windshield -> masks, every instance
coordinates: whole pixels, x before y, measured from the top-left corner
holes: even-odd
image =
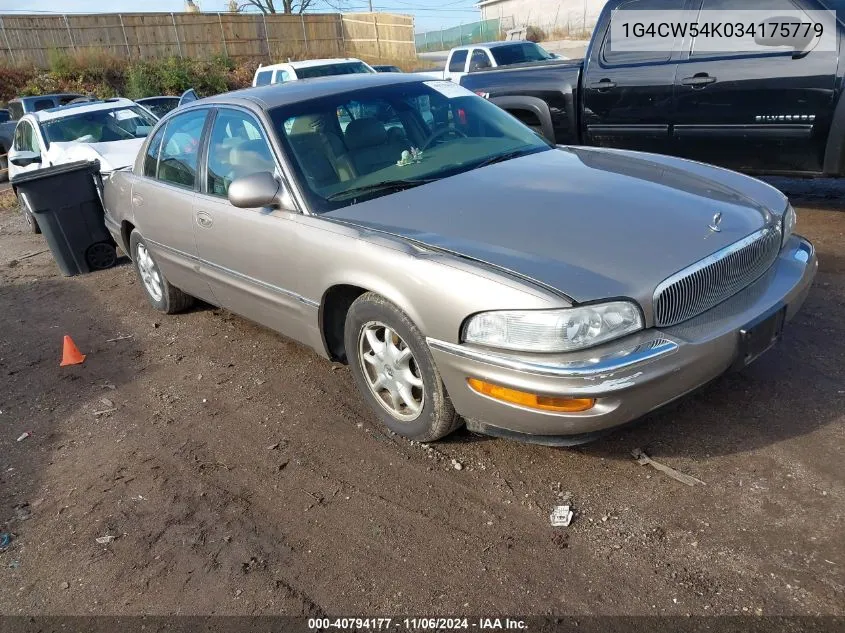
[[[496,106],[447,80],[387,85],[310,100],[270,110],[270,115],[293,163],[313,211],[320,213],[478,168],[488,163],[550,149],[551,144]]]
[[[490,50],[498,66],[548,60],[553,59],[550,54],[537,44],[529,42],[523,42],[514,44],[492,47]]]
[[[299,79],[304,79],[327,76],[353,74],[373,73],[363,62],[346,62],[301,68],[296,68],[296,74]]]
[[[94,143],[118,141],[146,137],[156,122],[155,117],[138,105],[101,110],[82,112],[57,119],[42,122],[41,127],[47,142],[73,142]]]

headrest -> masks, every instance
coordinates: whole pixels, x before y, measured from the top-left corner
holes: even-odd
[[[296,116],[291,127],[290,135],[310,134],[317,132],[322,132],[326,131],[327,125],[321,114],[308,114],[304,115]]]
[[[387,133],[383,124],[374,118],[361,118],[350,122],[347,127],[345,133],[346,144],[350,150],[358,149],[382,145],[387,142]]]

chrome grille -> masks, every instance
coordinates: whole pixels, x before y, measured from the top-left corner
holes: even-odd
[[[692,318],[714,307],[737,293],[762,276],[775,260],[781,245],[781,233],[778,227],[767,227],[756,232],[744,239],[731,245],[679,272],[662,282],[657,288],[654,295],[654,314],[656,326],[671,326]]]

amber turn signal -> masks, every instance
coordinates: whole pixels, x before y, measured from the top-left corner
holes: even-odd
[[[596,400],[589,398],[569,398],[545,396],[521,391],[497,385],[473,378],[468,378],[467,382],[474,391],[494,399],[528,408],[545,411],[569,413],[586,411],[594,407]]]

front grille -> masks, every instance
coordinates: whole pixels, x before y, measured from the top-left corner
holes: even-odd
[[[775,260],[781,245],[781,231],[775,227],[767,227],[756,232],[744,239],[721,250],[666,279],[657,288],[654,295],[655,326],[671,326],[692,318],[710,309],[734,295],[762,276]]]

